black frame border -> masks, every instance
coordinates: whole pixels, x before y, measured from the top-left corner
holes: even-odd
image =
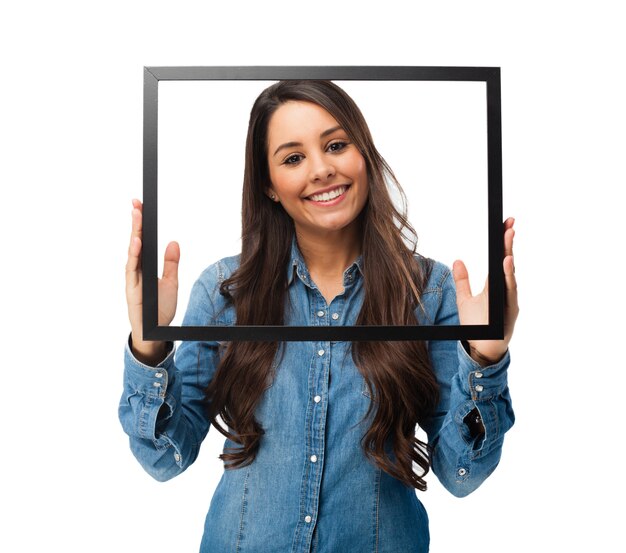
[[[144,67],[143,184],[143,242],[142,251],[143,339],[148,340],[175,341],[362,341],[502,339],[504,335],[504,276],[502,267],[503,253],[501,93],[500,67],[383,66],[181,66],[177,67]],[[481,81],[486,83],[488,175],[488,196],[489,324],[483,325],[358,326],[163,326],[158,326],[158,237],[157,233],[158,177],[158,82],[164,80],[284,80],[289,79],[360,80]]]

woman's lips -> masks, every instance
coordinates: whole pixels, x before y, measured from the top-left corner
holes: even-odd
[[[316,201],[310,198],[304,198],[314,204],[320,206],[331,206],[335,205],[341,201],[345,196],[351,185],[341,185],[347,187],[342,194],[331,200],[325,201]]]

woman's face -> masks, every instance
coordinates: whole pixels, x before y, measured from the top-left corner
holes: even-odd
[[[271,185],[266,192],[269,196],[273,193],[276,201],[280,201],[287,212],[292,218],[299,232],[323,234],[344,229],[354,222],[366,203],[368,195],[368,183],[365,159],[333,117],[325,109],[311,102],[299,101],[290,101],[281,105],[271,117],[268,128],[268,161]]]

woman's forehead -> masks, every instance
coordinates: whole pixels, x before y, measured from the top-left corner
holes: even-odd
[[[338,126],[336,119],[326,110],[315,103],[303,101],[289,101],[282,104],[274,113],[270,119],[268,129],[268,136],[270,143],[284,139],[293,140],[297,140],[299,135],[305,135],[309,133],[320,133],[330,128]]]

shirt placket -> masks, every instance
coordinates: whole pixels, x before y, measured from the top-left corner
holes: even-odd
[[[295,532],[292,551],[298,553],[310,552],[314,531],[318,516],[319,501],[325,454],[325,436],[328,402],[328,391],[331,355],[331,341],[326,341],[310,342],[315,349],[312,356],[308,377],[308,400],[305,425],[306,431],[304,457],[304,466],[301,484],[299,521]],[[319,290],[309,285],[307,276],[303,274],[303,281],[307,283],[307,292],[311,298],[311,325],[328,325],[331,317],[325,300]]]

